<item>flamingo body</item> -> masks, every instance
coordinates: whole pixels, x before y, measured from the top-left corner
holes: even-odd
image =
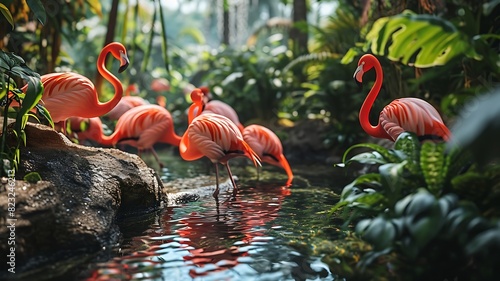
[[[180,136],[175,134],[173,120],[170,113],[164,107],[152,104],[135,107],[126,112],[121,116],[116,124],[114,133],[109,136],[103,136],[102,140],[102,144],[115,146],[118,143],[123,143],[131,145],[141,150],[152,148],[154,144],[160,142],[178,146],[180,141]]]
[[[239,119],[237,112],[229,105],[219,100],[213,100],[210,92],[208,87],[203,86],[199,88],[204,94],[204,103],[205,105],[203,111],[205,112],[209,112],[221,115],[226,117],[230,119],[233,123],[237,125],[238,129],[242,132],[244,128]]]
[[[405,131],[412,132],[422,138],[438,138],[447,141],[451,138],[451,133],[444,123],[440,115],[436,109],[426,101],[416,98],[402,98],[394,100],[382,110],[379,116],[379,123],[374,127],[369,120],[369,114],[375,100],[380,91],[383,80],[383,72],[380,63],[374,55],[366,54],[360,58],[354,77],[358,83],[362,83],[363,74],[374,68],[376,73],[376,79],[373,86],[362,105],[359,115],[359,119],[362,127],[369,135],[379,138],[384,138],[395,141],[400,134]]]
[[[126,69],[129,63],[125,47],[120,43],[114,42],[105,46],[102,50],[97,61],[97,66],[99,73],[113,85],[115,89],[114,97],[105,103],[101,103],[98,98],[98,94],[93,83],[87,77],[73,72],[45,74],[41,76],[41,81],[44,87],[44,91],[41,99],[45,107],[50,113],[54,123],[63,121],[70,117],[76,116],[88,118],[100,116],[105,114],[118,104],[123,94],[123,88],[119,80],[105,68],[105,59],[108,53],[112,54],[114,57],[120,61],[119,73]],[[27,91],[27,85],[22,88],[23,93]]]
[[[106,115],[109,119],[114,120],[118,120],[124,113],[133,108],[138,106],[143,105],[149,104],[149,102],[140,97],[136,96],[123,96],[122,98],[116,106],[109,112]]]
[[[233,186],[233,196],[237,191],[237,187],[232,176],[229,166],[228,160],[237,157],[247,157],[253,161],[256,166],[260,164],[260,158],[244,140],[239,128],[230,120],[226,117],[221,115],[208,112],[204,112],[200,115],[203,104],[204,93],[199,89],[195,89],[191,94],[191,99],[194,101],[189,110],[189,125],[181,139],[179,147],[180,155],[184,160],[191,161],[196,160],[205,156],[215,165],[216,171],[216,189],[213,195],[216,199],[219,191],[219,180],[217,163],[221,163],[226,167]]]
[[[237,126],[230,120],[226,117],[218,114],[210,113],[203,113],[193,120],[187,129],[181,140],[180,149],[180,155],[185,160],[196,160],[204,156],[210,159],[212,163],[217,163],[226,164],[229,159],[240,156],[245,156],[256,162],[257,158],[255,153],[251,148],[244,140],[242,135]]]
[[[286,185],[290,186],[293,179],[293,173],[286,158],[283,153],[282,143],[274,132],[264,126],[253,124],[245,127],[242,134],[244,139],[253,150],[260,157],[261,161],[284,169],[288,175],[288,179]]]

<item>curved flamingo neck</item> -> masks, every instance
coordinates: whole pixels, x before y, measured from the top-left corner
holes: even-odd
[[[382,84],[383,80],[383,72],[380,64],[378,60],[374,57],[370,56],[365,59],[367,64],[373,64],[374,69],[376,74],[376,78],[374,84],[365,99],[361,107],[359,114],[359,119],[362,127],[366,133],[374,137],[379,138],[386,138],[393,140],[382,127],[379,122],[378,124],[374,126],[370,123],[369,114],[372,107],[381,89]]]
[[[113,75],[110,71],[108,71],[105,65],[107,56],[111,49],[117,47],[111,44],[104,47],[99,55],[97,62],[97,68],[99,73],[109,82],[114,86],[115,92],[113,98],[107,102],[103,103],[98,101],[97,106],[99,112],[104,112],[103,114],[107,113],[116,106],[122,97],[123,93],[123,87],[119,79]]]
[[[203,109],[203,105],[195,103],[193,103],[190,107],[188,113],[188,124],[191,124],[194,118],[195,118],[200,115]],[[195,111],[196,109],[196,113]]]
[[[163,142],[165,142],[175,146],[179,146],[181,141],[181,136],[179,136],[174,132],[173,127],[169,132],[165,134],[163,138]]]

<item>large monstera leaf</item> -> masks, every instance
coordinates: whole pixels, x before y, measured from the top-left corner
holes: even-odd
[[[369,48],[375,55],[385,56],[394,61],[399,61],[406,65],[413,65],[420,68],[426,68],[439,65],[443,65],[455,57],[462,54],[477,59],[481,59],[481,56],[476,53],[468,37],[464,34],[456,29],[454,25],[443,19],[432,15],[416,14],[408,10],[402,13],[394,16],[381,18],[376,21],[366,37],[367,42],[364,48],[366,52]]]

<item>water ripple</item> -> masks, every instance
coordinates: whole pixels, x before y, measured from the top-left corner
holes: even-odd
[[[151,225],[144,235],[132,238],[122,246],[121,255],[105,263],[98,264],[88,280],[258,280],[321,280],[333,280],[327,268],[318,257],[306,257],[288,246],[286,239],[288,233],[297,233],[294,225],[287,225],[300,210],[289,207],[283,213],[283,205],[291,194],[289,190],[283,190],[275,185],[265,187],[246,187],[234,199],[216,205],[214,200],[207,200],[203,202],[192,202],[181,206],[167,207],[161,215],[157,223]]]

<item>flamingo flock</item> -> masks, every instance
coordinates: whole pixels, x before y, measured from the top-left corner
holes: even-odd
[[[214,164],[216,177],[216,188],[213,195],[217,199],[219,192],[219,175],[218,164],[222,164],[226,169],[233,188],[233,196],[238,192],[228,161],[237,157],[246,157],[256,166],[258,176],[263,162],[282,168],[286,173],[288,178],[285,187],[291,186],[294,176],[291,168],[283,152],[283,147],[279,138],[272,130],[261,125],[255,124],[244,126],[240,121],[237,113],[230,105],[218,100],[213,100],[209,89],[203,86],[192,90],[190,97],[192,102],[188,112],[188,126],[182,135],[177,135],[174,129],[174,121],[170,113],[165,107],[165,97],[158,95],[158,104],[152,104],[137,96],[131,96],[130,93],[139,93],[136,84],[129,85],[124,93],[121,81],[105,67],[105,58],[109,53],[120,62],[119,72],[125,71],[129,63],[126,49],[121,43],[113,42],[103,48],[97,60],[97,68],[100,74],[114,86],[114,96],[107,102],[99,102],[99,96],[92,82],[84,76],[73,72],[45,74],[41,76],[44,91],[41,101],[50,114],[54,122],[62,122],[64,131],[72,134],[80,141],[90,140],[100,145],[114,147],[118,144],[126,144],[137,148],[139,156],[143,151],[151,151],[160,168],[164,166],[153,147],[156,143],[166,143],[179,148],[180,157],[187,162],[206,157]],[[395,141],[400,134],[407,131],[413,132],[423,140],[427,139],[449,141],[452,135],[436,109],[424,100],[415,98],[400,98],[393,101],[380,112],[378,124],[372,125],[369,120],[369,114],[383,83],[383,72],[380,63],[376,57],[370,54],[361,56],[353,76],[358,83],[362,83],[363,75],[374,68],[376,76],[375,81],[360,109],[359,118],[361,126],[368,135]],[[158,93],[169,90],[170,86],[167,79],[155,79],[151,85],[151,89]],[[117,121],[113,132],[110,136],[103,133],[102,115]],[[79,106],[67,106],[74,103]],[[22,90],[27,91],[26,86]]]

